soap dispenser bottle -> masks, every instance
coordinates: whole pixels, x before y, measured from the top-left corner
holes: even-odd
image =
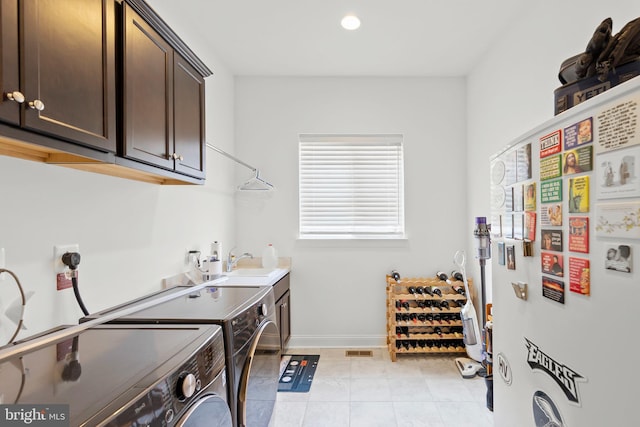
[[[277,251],[272,244],[268,244],[264,249],[262,255],[262,268],[274,269],[277,267],[278,261],[278,256]]]

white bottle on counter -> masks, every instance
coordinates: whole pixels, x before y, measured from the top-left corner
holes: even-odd
[[[278,255],[277,251],[272,244],[268,244],[263,251],[262,256],[262,267],[264,268],[275,269],[278,264]]]

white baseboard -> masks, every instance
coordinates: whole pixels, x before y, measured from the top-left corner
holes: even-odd
[[[356,336],[348,336],[340,335],[336,336],[318,335],[292,335],[287,346],[289,348],[359,348],[386,347],[386,335]]]

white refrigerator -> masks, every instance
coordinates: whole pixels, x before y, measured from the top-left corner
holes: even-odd
[[[640,78],[635,78],[608,90],[558,115],[519,138],[491,157],[491,214],[486,221],[491,223],[491,277],[493,313],[492,345],[494,421],[497,427],[546,426],[553,427],[640,426],[640,416]]]

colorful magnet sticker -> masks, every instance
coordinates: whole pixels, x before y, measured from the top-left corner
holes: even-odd
[[[549,156],[560,152],[562,148],[562,130],[557,130],[553,132],[540,138],[540,158],[544,158]]]

